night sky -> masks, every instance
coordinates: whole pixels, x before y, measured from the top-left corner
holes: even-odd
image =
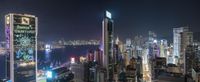
[[[172,41],[172,28],[180,27],[183,26],[187,26],[191,27],[192,31],[196,32],[200,32],[200,2],[197,0],[187,0],[189,1],[181,0],[103,0],[45,0],[0,0],[0,41],[4,40],[4,15],[8,13],[23,13],[32,14],[37,16],[39,20],[39,40],[48,41],[61,39],[70,40],[74,40],[81,39],[86,40],[91,39],[95,39],[99,40],[101,37],[101,28],[103,17],[103,13],[106,9],[112,13],[115,24],[115,36],[119,36],[122,39],[128,38],[132,38],[136,35],[147,35],[149,30],[155,31],[158,34],[159,38],[166,38]]]

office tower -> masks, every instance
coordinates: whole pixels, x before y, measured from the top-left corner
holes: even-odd
[[[126,42],[125,46],[127,54],[128,60],[127,58],[128,63],[133,56],[133,51],[132,46],[131,39],[127,38],[129,39],[126,39]]]
[[[185,74],[189,74],[188,75],[192,73],[189,71],[195,67],[195,54],[196,56],[195,51],[195,47],[193,45],[189,45],[186,47],[185,54]]]
[[[156,33],[155,33],[151,31],[149,31],[148,35],[149,35],[148,39],[151,44],[154,40],[155,40],[157,36]]]
[[[193,32],[182,32],[181,35],[181,41],[180,48],[181,46],[180,51],[180,58],[183,58],[185,53],[185,50],[188,45],[192,45],[193,41]],[[183,63],[183,62],[182,61],[182,63]]]
[[[153,58],[160,57],[160,49],[159,44],[157,40],[154,40],[153,47]]]
[[[90,50],[87,54],[87,61],[92,61],[93,63],[95,56],[94,55],[94,51],[92,50]]]
[[[189,29],[188,27],[182,27],[178,28],[173,28],[173,56],[176,57],[180,57],[181,45],[181,34],[182,32],[186,32],[190,30]],[[175,58],[176,62],[175,60],[174,63],[177,63],[177,58],[176,60]]]
[[[34,15],[20,14],[14,14],[12,13],[5,16],[5,29],[7,45],[8,53],[8,60],[6,61],[10,61],[8,63],[7,73],[9,79],[13,82],[36,82],[37,63],[37,17],[33,16]]]
[[[119,54],[120,54],[119,50],[120,52],[118,44],[114,44],[114,48],[113,52],[114,50],[113,54],[114,52],[113,57],[113,61],[116,65],[117,64],[119,60]]]
[[[172,44],[169,44],[169,47],[167,49],[167,53],[166,51],[167,55],[167,64],[171,64],[169,63],[173,64],[174,63],[173,60],[174,62],[173,52],[173,48]]]
[[[127,82],[135,82],[136,81],[136,77],[137,71],[136,73],[137,65],[137,59],[133,58],[131,58],[129,62],[129,65],[126,66],[126,74]]]
[[[103,57],[102,59],[103,55],[102,57],[102,51],[99,49],[98,49],[94,51],[94,57],[95,63],[96,61],[98,65],[102,66],[102,65],[103,59],[102,61]]]
[[[185,57],[187,57],[185,53],[186,51],[186,49],[188,45],[192,45],[193,41],[193,32],[182,32],[181,35],[181,47],[180,54],[180,58],[179,62],[181,66],[185,65],[183,66],[185,67],[181,67],[184,69],[184,75],[186,73],[185,68],[186,70],[186,66],[187,60],[186,62]]]
[[[181,52],[184,53],[185,51],[185,49],[188,45],[193,43],[193,32],[182,32],[181,35]],[[180,55],[181,55],[181,54],[180,53]]]
[[[110,12],[106,11],[105,14],[105,18],[104,16],[103,22],[102,33],[103,31],[102,35],[103,49],[103,57],[104,55],[103,60],[103,67],[106,68],[107,74],[106,73],[107,80],[112,81],[113,77],[113,60],[112,62],[113,56],[113,42],[114,44],[113,38],[114,26],[112,18],[112,14]]]
[[[149,37],[148,35],[148,41],[149,55],[150,59],[154,59],[155,58],[154,49],[155,43],[157,43],[156,37],[157,39],[157,34],[151,31],[149,31],[149,35],[148,33]]]

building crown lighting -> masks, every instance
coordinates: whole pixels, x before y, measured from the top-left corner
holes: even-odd
[[[106,11],[106,17],[107,17],[111,19],[112,18],[112,14],[110,12]]]

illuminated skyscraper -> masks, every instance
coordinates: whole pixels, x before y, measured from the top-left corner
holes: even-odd
[[[106,76],[107,78],[106,79],[110,81],[114,80],[113,79],[113,70],[114,72],[113,67],[113,60],[112,62],[113,58],[113,46],[114,40],[113,42],[114,27],[112,18],[112,14],[110,12],[106,11],[105,14],[105,18],[103,20],[102,34],[103,50],[103,57],[104,55],[103,60],[103,67],[106,68],[107,73]]]
[[[183,27],[179,28],[173,28],[173,52],[174,58],[175,56],[180,57],[181,45],[181,34],[182,32],[186,32],[190,30],[189,29],[188,27]],[[174,63],[178,63],[176,62],[174,61]]]
[[[36,17],[32,15],[22,14],[12,14],[12,13],[5,16],[5,28],[6,38],[8,53],[8,62],[7,74],[8,78],[10,78],[12,82],[36,82],[37,63],[37,17]]]

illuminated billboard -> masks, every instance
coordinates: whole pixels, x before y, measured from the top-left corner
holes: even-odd
[[[10,77],[12,81],[13,82],[36,82],[36,60],[37,52],[36,54],[37,49],[36,47],[37,41],[37,18],[31,15],[12,14],[9,14],[10,20],[9,26],[11,27],[5,26],[8,28],[10,28],[9,34],[7,34],[10,38],[9,42],[6,42],[9,44],[10,56]]]

